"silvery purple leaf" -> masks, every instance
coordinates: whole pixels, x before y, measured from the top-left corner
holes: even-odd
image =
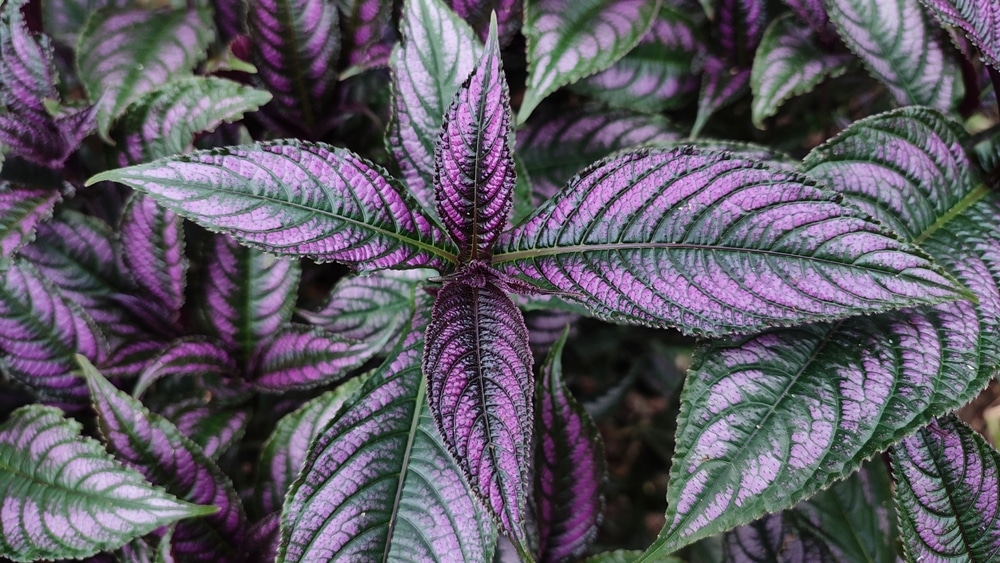
[[[247,2],[243,0],[211,0],[214,19],[219,35],[218,40],[222,43],[228,43],[248,33],[247,24]]]
[[[975,166],[962,148],[968,137],[962,125],[947,119],[938,112],[929,108],[907,107],[857,121],[838,136],[813,150],[803,161],[802,168],[806,174],[848,196],[853,204],[910,240],[919,242],[927,236],[926,232],[952,209],[961,209],[965,198],[978,199],[986,193],[986,187],[976,187],[979,182],[974,172]]]
[[[887,217],[895,207],[902,211],[897,220],[933,256],[978,297],[978,303],[958,301],[794,329],[772,331],[749,338],[718,341],[702,348],[686,382],[678,423],[677,444],[668,491],[667,523],[651,553],[668,553],[699,538],[789,506],[820,489],[935,417],[967,403],[995,374],[995,366],[1000,364],[1000,344],[991,336],[1000,330],[1000,234],[993,218],[1000,212],[1000,202],[967,173],[945,175],[966,160],[956,128],[930,109],[910,108],[864,120],[806,159],[852,202],[863,202]],[[858,190],[857,174],[885,179],[879,190]],[[894,178],[893,169],[912,171],[912,176]],[[862,131],[872,131],[871,145],[864,145]],[[867,160],[870,165],[861,173],[857,167]],[[839,160],[846,169],[837,173]]]
[[[23,246],[34,239],[37,226],[51,217],[55,205],[63,199],[58,191],[19,186],[0,180],[0,258],[9,258]]]
[[[0,521],[0,544],[4,555],[18,561],[88,557],[102,551],[119,548],[135,538],[178,520],[213,513],[215,508],[189,504],[146,482],[141,474],[111,457],[98,442],[82,434],[82,426],[76,421],[65,417],[57,408],[32,405],[16,410],[0,427],[0,490],[4,490],[3,517]]]
[[[567,328],[551,349],[542,367],[540,383],[537,392],[536,416],[537,441],[535,445],[534,482],[534,497],[535,517],[538,527],[538,552],[540,561],[565,561],[577,559],[584,555],[596,537],[604,503],[601,488],[606,472],[602,443],[596,426],[584,409],[569,392],[562,378],[561,356],[568,332]]]
[[[747,91],[750,79],[751,72],[750,68],[734,66],[722,58],[710,54],[703,63],[702,85],[699,95],[698,108],[696,119],[691,132],[691,137],[697,137],[710,117],[719,110],[732,103]]]
[[[336,4],[322,0],[255,0],[248,3],[248,23],[250,39],[250,58],[257,70],[256,80],[275,97],[266,109],[282,116],[283,121],[311,136],[318,137],[328,130],[332,98],[337,80],[337,66],[340,50],[339,13]]]
[[[750,85],[753,96],[751,109],[753,124],[763,130],[765,119],[776,114],[780,106],[789,98],[810,92],[824,80],[838,76],[845,73],[852,59],[848,55],[828,54],[822,51],[817,44],[814,34],[794,20],[790,13],[774,20],[767,29],[755,56],[750,77]]]
[[[257,469],[257,477],[254,489],[254,496],[263,512],[279,511],[292,484],[304,465],[309,446],[322,430],[339,412],[344,403],[358,391],[367,378],[362,376],[345,381],[335,389],[322,394],[279,420],[272,433],[262,447]]]
[[[68,298],[33,266],[24,260],[10,260],[0,264],[0,353],[0,367],[13,377],[34,390],[45,400],[67,406],[83,404],[86,400],[86,388],[82,381],[71,373],[76,369],[75,354],[81,354],[99,363],[106,354],[104,338],[94,321],[74,302]]]
[[[220,339],[241,362],[245,362],[259,346],[276,334],[281,326],[290,320],[301,273],[299,265],[296,261],[242,246],[229,236],[216,235],[208,251],[203,276],[203,301],[201,315],[211,334]]]
[[[198,9],[152,10],[133,8],[109,8],[93,14],[80,36],[77,51],[77,63],[81,79],[97,109],[96,115],[98,132],[105,141],[110,141],[109,132],[113,121],[123,114],[128,106],[146,93],[190,72],[204,55],[213,36],[213,25],[207,10]]]
[[[143,298],[149,306],[136,312],[152,326],[162,319],[174,326],[178,323],[184,299],[188,261],[184,253],[184,236],[182,219],[169,210],[160,206],[150,197],[138,192],[130,198],[124,210],[120,228],[123,261]]]
[[[240,560],[250,563],[272,563],[276,560],[280,536],[280,511],[275,511],[268,514],[258,522],[251,526],[245,535],[243,551],[240,555]]]
[[[41,14],[43,31],[50,37],[68,47],[75,47],[79,33],[84,27],[91,14],[106,7],[126,8],[129,4],[129,0],[52,0],[41,3]]]
[[[472,72],[483,51],[472,30],[441,0],[406,0],[399,26],[403,39],[394,50],[390,62],[392,74],[392,117],[386,133],[386,147],[394,157],[409,192],[425,212],[432,216],[436,211],[433,181],[435,166],[434,156],[444,117],[455,94],[466,77]]]
[[[214,130],[223,123],[238,121],[246,113],[255,111],[271,99],[271,94],[228,80],[212,77],[190,77],[172,81],[166,85],[142,96],[129,106],[113,136],[123,151],[122,165],[142,163],[176,154],[187,152],[192,148],[196,134]]]
[[[1000,495],[1000,454],[977,433],[952,415],[934,421],[914,435],[906,438],[892,449],[894,472],[897,478],[896,502],[907,561],[991,561],[1000,553],[1000,508],[997,500]]]
[[[294,324],[287,324],[258,346],[249,364],[249,379],[254,388],[264,392],[279,393],[294,389],[305,389],[336,381],[344,377],[349,370],[359,367],[370,357],[360,353],[369,348],[366,343],[343,339],[318,327]]]
[[[571,335],[575,334],[575,325],[581,316],[576,313],[557,310],[550,310],[528,311],[519,303],[518,304],[525,313],[525,324],[529,331],[529,342],[533,355],[544,356],[550,348],[556,344],[565,328],[569,327]]]
[[[645,112],[656,113],[685,106],[699,88],[699,77],[694,71],[695,61],[699,59],[705,49],[703,41],[698,35],[698,27],[678,9],[664,6],[650,29],[642,38],[637,46],[607,69],[579,81],[572,86],[572,90],[603,101],[611,106]]]
[[[480,286],[453,280],[441,288],[434,303],[432,320],[427,329],[423,360],[430,408],[447,447],[461,467],[473,490],[496,518],[503,533],[513,536],[514,544],[526,545],[526,495],[530,479],[528,475],[532,445],[533,362],[522,314],[502,289],[489,281]]]
[[[32,263],[69,299],[84,309],[110,337],[121,327],[131,322],[128,311],[116,300],[120,293],[133,290],[132,284],[118,266],[120,246],[113,232],[103,221],[71,210],[63,210],[56,219],[43,224],[39,227],[36,241],[22,249],[20,254]]]
[[[767,25],[766,1],[761,0],[714,0],[715,30],[722,57],[731,63],[743,67],[749,67],[753,60],[753,53],[759,44]]]
[[[942,23],[960,28],[965,34],[979,49],[985,61],[996,69],[1000,71],[1000,6],[990,0],[922,0],[923,4],[930,8]]]
[[[480,40],[485,42],[489,34],[491,13],[496,13],[499,43],[505,46],[520,27],[520,18],[522,10],[522,0],[446,0],[450,7],[464,19],[476,32]]]
[[[512,153],[512,122],[507,84],[503,74],[499,48],[494,28],[488,40],[482,58],[456,94],[445,116],[435,156],[434,183],[439,217],[459,249],[458,261],[488,260],[497,237],[505,228],[511,212],[515,174]]]
[[[575,174],[597,160],[617,151],[646,144],[679,140],[682,136],[675,126],[661,116],[591,108],[564,112],[543,112],[531,119],[517,132],[517,153],[530,175],[534,194],[533,207],[552,196]]]
[[[369,276],[347,276],[333,288],[325,305],[316,312],[298,310],[297,314],[309,322],[319,326],[339,337],[366,344],[365,350],[357,350],[359,358],[363,356],[365,360],[379,353],[396,338],[413,313],[415,295],[420,282],[436,275],[432,270],[379,271]]]
[[[513,231],[504,235],[492,260],[504,272],[542,281],[582,302],[599,318],[658,327],[675,326],[690,334],[709,335],[750,332],[771,326],[812,322],[967,296],[965,291],[920,251],[800,174],[774,170],[729,154],[682,149],[650,149],[617,155],[587,169]]]
[[[524,34],[527,40],[528,78],[525,94],[517,116],[517,123],[523,123],[542,100],[558,88],[605,69],[609,67],[636,46],[652,25],[661,4],[661,0],[614,0],[591,6],[587,9],[575,9],[571,0],[524,0]]]
[[[393,43],[385,37],[392,32],[393,3],[376,0],[350,0],[340,4],[341,16],[346,22],[347,33],[342,38],[343,49],[347,54],[347,65],[358,70],[387,65]]]
[[[172,402],[164,408],[161,414],[175,425],[180,433],[199,446],[207,457],[215,461],[232,446],[241,440],[245,433],[250,419],[249,409],[242,407],[221,406],[203,396]]]
[[[89,183],[111,179],[150,194],[158,203],[212,230],[226,232],[244,243],[271,253],[313,257],[319,260],[343,262],[363,271],[390,268],[432,267],[441,270],[456,261],[457,249],[382,169],[345,150],[322,145],[293,141],[277,141],[269,143],[212,150],[177,156],[151,163],[105,172],[90,179]]]
[[[781,512],[767,515],[753,523],[742,526],[726,533],[724,541],[726,561],[736,563],[838,563],[826,545],[806,523],[801,523],[801,517],[793,512]]]
[[[152,482],[162,486],[169,492],[195,504],[214,505],[219,511],[201,520],[178,523],[170,542],[173,555],[185,561],[216,561],[230,556],[238,551],[246,521],[242,506],[231,481],[199,447],[181,434],[171,422],[159,415],[148,411],[140,402],[114,387],[87,360],[81,360],[81,367],[90,391],[102,436],[116,457],[142,473]]]
[[[152,361],[148,363],[140,375],[133,391],[133,395],[138,398],[156,381],[163,378],[176,378],[192,376],[223,379],[237,375],[239,367],[220,341],[192,337],[174,341],[167,347]]]
[[[831,27],[824,0],[782,0],[793,12],[815,32],[821,41],[825,42],[836,36]]]
[[[661,143],[662,146],[670,147],[690,146],[701,152],[723,152],[730,153],[744,159],[758,161],[775,170],[798,171],[801,162],[778,149],[749,142],[703,138],[694,140],[675,141],[667,143]]]
[[[959,64],[950,48],[932,29],[917,0],[888,0],[875,2],[868,0],[828,0],[827,5],[829,16],[844,43],[860,58],[873,77],[881,81],[900,105],[926,105],[945,111],[951,111],[962,97],[963,89]]]
[[[335,556],[344,560],[417,561],[459,560],[484,563],[492,560],[496,535],[487,515],[471,495],[459,469],[437,433],[425,399],[425,387],[421,367],[421,353],[430,305],[425,297],[419,303],[417,315],[387,360],[364,384],[312,443],[302,472],[289,493],[282,513],[282,535],[278,562],[325,560]]]

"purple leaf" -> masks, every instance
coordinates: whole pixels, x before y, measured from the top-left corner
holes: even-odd
[[[340,4],[341,14],[346,21],[346,27],[349,32],[343,38],[343,48],[347,53],[347,64],[354,69],[360,70],[380,66],[384,66],[388,63],[393,41],[387,41],[387,36],[392,34],[392,3],[375,0],[350,0]]]
[[[695,63],[703,54],[705,47],[694,22],[677,9],[664,6],[650,29],[636,47],[606,70],[583,79],[572,86],[573,90],[605,102],[609,105],[638,111],[654,113],[685,106],[698,89],[699,80],[695,70]]]
[[[429,404],[445,443],[465,474],[477,496],[484,501],[505,534],[514,536],[515,543],[525,544],[526,502],[532,435],[533,362],[522,314],[502,289],[488,281],[478,287],[462,281],[446,282],[435,299],[432,320],[427,330],[422,368],[427,378]]]
[[[582,109],[563,113],[545,112],[537,115],[518,131],[517,140],[518,153],[531,178],[534,195],[533,208],[553,195],[575,174],[597,160],[617,151],[646,144],[678,140],[681,135],[671,123],[661,116],[597,109]]]
[[[519,21],[522,10],[522,0],[446,0],[450,7],[468,23],[477,34],[481,41],[486,42],[489,33],[491,13],[496,13],[499,42],[502,45],[506,45],[521,26]]]
[[[184,518],[209,514],[215,509],[188,504],[147,483],[139,473],[112,458],[97,441],[82,434],[82,426],[74,420],[65,418],[58,409],[32,404],[16,411],[0,427],[0,490],[4,491],[0,536],[4,555],[18,561],[88,557],[102,551],[115,549],[159,527]]]
[[[291,485],[303,467],[310,444],[340,411],[343,404],[359,390],[367,378],[363,376],[348,380],[333,390],[322,394],[279,420],[274,430],[261,449],[254,494],[264,513],[280,510]]]
[[[211,0],[215,24],[219,32],[218,40],[222,43],[228,43],[248,33],[247,24],[247,2],[240,0]]]
[[[960,28],[965,34],[979,49],[985,61],[996,69],[1000,71],[1000,6],[990,0],[921,0],[926,6],[930,8],[942,23]]]
[[[250,382],[257,389],[264,392],[278,393],[294,389],[307,389],[322,384],[331,383],[344,377],[348,371],[361,366],[370,356],[359,354],[368,347],[366,343],[344,340],[319,328],[305,325],[288,324],[259,346],[250,362]]]
[[[724,545],[725,561],[744,563],[769,563],[773,562],[792,563],[834,563],[838,562],[826,545],[808,525],[800,522],[800,517],[794,513],[782,512],[768,515],[752,523],[742,526],[725,534]]]
[[[44,400],[78,406],[86,400],[86,388],[82,381],[71,373],[76,368],[74,354],[82,354],[94,361],[101,362],[106,352],[104,338],[92,319],[74,302],[65,296],[34,267],[25,261],[14,260],[0,263],[0,350],[0,368],[38,393]]]
[[[820,40],[826,43],[836,36],[831,27],[824,0],[783,0],[784,3],[798,16],[800,20],[808,24],[812,30],[816,33]]]
[[[973,430],[951,415],[932,422],[925,428],[892,448],[893,465],[897,479],[896,506],[899,514],[904,548],[909,561],[987,561],[995,559],[1000,550],[1000,510],[997,499],[1000,495],[1000,454]]]
[[[178,378],[188,376],[204,377],[216,379],[223,379],[237,375],[238,368],[227,350],[217,341],[195,338],[175,340],[171,345],[162,351],[156,359],[149,363],[140,375],[133,391],[134,397],[140,397],[156,381],[163,378]],[[239,394],[242,389],[234,389],[233,392]]]
[[[719,110],[732,103],[738,98],[745,93],[749,84],[751,72],[749,68],[733,66],[717,56],[708,56],[703,65],[702,86],[699,94],[698,109],[695,122],[692,128],[691,137],[697,137],[710,117]]]
[[[750,79],[753,100],[751,108],[754,125],[763,130],[765,119],[775,114],[784,101],[792,97],[810,92],[824,80],[838,76],[846,72],[851,59],[848,55],[826,54],[817,46],[814,34],[792,19],[791,13],[774,20],[766,31],[753,62]]]
[[[537,393],[536,425],[538,438],[535,448],[534,481],[534,501],[538,530],[539,561],[567,561],[582,557],[596,537],[603,505],[601,486],[606,471],[603,449],[598,430],[588,414],[569,392],[562,378],[561,354],[568,334],[568,326],[550,351],[541,371],[541,380]]]
[[[122,165],[141,163],[189,151],[192,147],[196,134],[214,130],[221,124],[237,121],[246,113],[255,111],[272,98],[268,92],[251,88],[231,81],[213,77],[190,77],[176,80],[137,99],[126,111],[114,136],[123,150]]]
[[[369,276],[348,276],[338,282],[331,292],[327,302],[318,312],[298,310],[297,314],[309,322],[319,326],[341,338],[352,340],[366,345],[364,349],[357,350],[358,356],[367,359],[383,351],[386,346],[394,341],[413,314],[415,293],[419,282],[434,276],[433,270],[407,270],[403,271],[382,271]]]
[[[276,560],[280,536],[279,532],[280,518],[280,512],[275,511],[268,514],[248,530],[244,539],[245,544],[239,560],[251,563],[271,563]]]
[[[280,327],[290,320],[301,273],[297,262],[286,258],[282,258],[240,245],[230,237],[217,235],[207,257],[203,278],[204,304],[200,309],[205,322],[210,329],[210,333],[222,340],[238,359],[244,362],[266,341],[276,334]]]
[[[472,72],[482,53],[482,48],[469,27],[440,0],[408,0],[404,5],[400,24],[402,40],[393,52],[390,64],[393,79],[392,116],[386,135],[387,150],[394,156],[409,192],[425,212],[432,215],[436,212],[433,178],[435,167],[434,156],[445,114],[462,81]]]
[[[587,9],[579,9],[571,0],[525,0],[523,32],[527,40],[528,78],[525,94],[517,116],[517,123],[523,123],[542,100],[560,87],[607,68],[635,47],[652,25],[661,4],[661,0],[614,0],[589,5]]]
[[[424,298],[416,309],[420,311],[385,363],[373,374],[312,443],[303,471],[290,490],[282,513],[282,537],[278,561],[303,561],[326,560],[334,555],[345,560],[388,560],[439,561],[455,559],[483,563],[491,561],[496,537],[488,517],[469,492],[460,471],[442,443],[427,407],[421,361],[424,328],[427,324],[428,299]]]
[[[226,232],[246,244],[272,253],[313,257],[322,261],[334,260],[353,265],[363,271],[424,266],[442,269],[456,260],[456,249],[382,169],[347,151],[324,145],[286,141],[199,152],[103,173],[89,179],[89,183],[112,179],[149,194],[160,204],[212,230]]]
[[[184,237],[182,220],[171,211],[160,206],[151,198],[141,194],[135,194],[126,205],[120,228],[124,262],[138,287],[138,292],[150,306],[137,312],[152,325],[156,325],[161,319],[172,325],[176,325],[180,317],[180,310],[184,303],[184,294],[188,264],[184,251]]]
[[[90,391],[100,430],[111,451],[122,461],[141,472],[152,482],[162,486],[170,493],[196,504],[214,505],[219,511],[202,520],[177,524],[171,539],[172,555],[187,561],[217,561],[238,551],[246,519],[232,482],[198,446],[182,435],[170,421],[148,410],[139,402],[113,386],[88,362],[82,360],[81,367]]]
[[[72,47],[76,46],[79,33],[84,27],[91,14],[103,8],[109,7],[124,8],[129,7],[129,0],[52,0],[41,3],[42,26],[46,34],[66,46]]]
[[[812,151],[803,161],[802,170],[808,175],[848,196],[853,204],[910,240],[920,242],[949,210],[964,207],[963,198],[981,198],[986,188],[977,188],[978,181],[974,173],[975,167],[963,149],[967,134],[961,125],[946,119],[937,111],[927,108],[908,107],[885,113],[855,122],[841,134]]]
[[[79,39],[77,57],[80,78],[97,107],[96,115],[98,132],[105,141],[110,141],[109,133],[112,122],[124,113],[128,106],[144,94],[190,72],[204,55],[213,36],[211,19],[206,10],[198,9],[156,10],[109,8],[96,13],[90,18]]]
[[[821,325],[769,332],[750,338],[720,341],[702,348],[685,384],[668,495],[667,524],[650,554],[670,552],[697,539],[787,507],[817,491],[935,417],[964,405],[993,377],[1000,360],[1000,345],[992,335],[1000,331],[1000,239],[994,218],[1000,210],[1000,201],[968,176],[937,177],[965,160],[955,129],[929,109],[909,108],[862,121],[807,159],[813,169],[824,169],[834,188],[844,188],[848,201],[868,200],[886,216],[894,206],[913,216],[896,218],[910,232],[923,223],[923,247],[978,297],[978,303],[958,301]],[[885,178],[879,189],[868,193],[855,187],[859,172],[869,178]],[[908,176],[902,182],[890,172],[906,163]],[[843,160],[845,184],[836,183],[838,162]],[[864,171],[845,172],[867,159],[872,165]],[[862,143],[863,130],[873,132],[870,146]],[[832,160],[825,167],[823,154]]]
[[[246,431],[250,416],[249,409],[241,407],[223,407],[202,396],[171,403],[160,413],[177,427],[178,431],[200,447],[206,456],[215,461],[233,445],[241,440]]]
[[[507,224],[512,205],[513,188],[516,181],[510,139],[512,118],[510,110],[508,88],[503,74],[497,40],[493,32],[477,66],[459,90],[446,114],[435,156],[435,173],[434,182],[440,219],[459,248],[459,261],[488,260],[497,237]]]
[[[34,239],[36,226],[52,217],[54,206],[63,199],[58,191],[18,186],[0,180],[0,258],[9,258],[23,246]]]
[[[337,79],[336,69],[340,51],[339,16],[336,4],[323,0],[257,0],[248,3],[248,21],[251,60],[258,70],[257,81],[275,97],[266,109],[280,114],[284,120],[314,137],[320,137],[329,126],[330,107]]]
[[[921,252],[801,175],[769,169],[726,153],[700,153],[689,147],[670,150],[653,149],[618,155],[589,168],[502,240],[492,262],[508,273],[542,281],[584,303],[598,318],[660,327],[675,326],[691,334],[709,335],[753,331],[770,326],[819,321],[917,304],[947,301],[966,294]]]
[[[90,131],[89,110],[73,110],[61,116],[51,116],[45,105],[46,100],[60,100],[56,89],[57,77],[51,45],[47,37],[43,36],[36,40],[29,31],[20,10],[26,1],[12,1],[4,4],[0,18],[0,85],[0,106],[5,106],[8,112],[0,113],[0,143],[9,147],[10,152],[36,164],[59,169]]]
[[[949,112],[962,97],[963,90],[959,65],[952,52],[930,26],[917,0],[885,0],[877,2],[866,0],[828,0],[827,5],[829,16],[844,43],[859,57],[873,76],[884,84],[900,105],[925,105]]]
[[[763,36],[768,20],[766,12],[766,3],[762,0],[714,0],[715,5],[715,29],[721,51],[722,58],[730,63],[744,68],[749,67],[753,59],[753,54]]]

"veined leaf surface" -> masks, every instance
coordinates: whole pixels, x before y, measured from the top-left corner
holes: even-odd
[[[339,5],[342,17],[348,31],[342,38],[342,51],[347,51],[347,63],[350,69],[362,70],[377,66],[386,66],[391,52],[391,43],[386,37],[386,31],[392,28],[393,4],[376,0],[350,0]]]
[[[34,239],[36,226],[50,217],[56,204],[63,199],[58,191],[23,187],[18,186],[5,181],[0,181],[0,259],[11,257],[24,245]]]
[[[97,108],[96,114],[98,133],[106,140],[110,141],[109,132],[113,121],[124,113],[127,107],[141,96],[178,77],[191,72],[194,66],[203,56],[213,36],[211,18],[202,9],[150,10],[135,8],[109,8],[92,15],[80,36],[77,51],[77,63],[81,79]]]
[[[404,5],[400,26],[403,38],[392,54],[390,64],[392,75],[392,117],[386,134],[387,148],[395,158],[407,188],[426,213],[435,214],[436,208],[433,180],[435,165],[434,154],[444,117],[455,94],[466,77],[472,72],[483,51],[482,46],[468,25],[440,0],[407,0]]]
[[[541,561],[563,561],[582,557],[596,537],[603,507],[601,486],[605,476],[605,459],[599,432],[591,417],[569,392],[562,378],[561,354],[569,332],[567,328],[552,347],[542,368],[536,410],[538,441],[535,445],[535,480],[534,503],[539,531],[538,540]]]
[[[255,488],[255,497],[265,513],[280,510],[291,485],[304,466],[310,444],[339,412],[346,401],[359,390],[367,377],[351,378],[331,391],[326,392],[279,420],[274,430],[261,449]]]
[[[715,10],[716,32],[722,58],[733,64],[742,68],[749,67],[755,51],[764,33],[768,20],[766,9],[768,3],[763,0],[714,0]]]
[[[438,292],[424,347],[423,370],[427,378],[428,402],[444,441],[467,477],[474,491],[497,519],[503,532],[514,536],[514,541],[526,545],[526,497],[529,481],[527,476],[532,445],[533,362],[522,314],[503,290],[489,281],[479,285],[454,280],[445,284]]]
[[[990,0],[922,0],[944,24],[959,27],[972,42],[978,47],[986,62],[1000,71],[1000,6]]]
[[[155,326],[160,318],[174,324],[178,323],[184,302],[188,261],[184,251],[185,242],[182,220],[173,212],[159,205],[151,198],[138,192],[131,197],[125,208],[120,228],[122,245],[122,258],[136,284],[150,306],[144,308],[143,315],[150,324]]]
[[[1000,454],[977,433],[952,415],[937,420],[892,448],[894,470],[897,477],[896,503],[907,561],[993,561],[1000,555],[1000,508],[997,500],[1000,495]]]
[[[492,262],[508,273],[543,281],[581,301],[601,319],[662,327],[673,326],[691,334],[710,335],[756,331],[770,326],[819,321],[911,305],[946,301],[966,294],[922,253],[802,176],[772,169],[723,153],[700,153],[690,148],[652,149],[617,155],[589,168],[500,241]]]
[[[808,93],[824,80],[838,76],[846,72],[850,60],[850,56],[824,53],[818,46],[814,34],[794,20],[790,13],[774,20],[766,31],[755,56],[750,77],[750,86],[753,94],[752,118],[755,125],[762,130],[764,120],[776,113],[785,100],[797,95]]]
[[[953,126],[934,111],[908,108],[857,123],[806,160],[851,202],[879,211],[878,217],[896,214],[895,221],[978,298],[978,304],[963,300],[793,329],[775,330],[748,338],[717,341],[702,348],[685,384],[668,495],[667,524],[648,556],[670,552],[697,539],[787,507],[823,488],[937,416],[963,406],[999,371],[1000,345],[991,335],[1000,330],[1000,234],[993,218],[1000,209],[998,198],[982,189],[971,174],[944,175],[969,165]],[[871,145],[861,142],[862,131],[873,131]],[[876,191],[867,179],[883,179]],[[864,181],[855,176],[865,161]]]
[[[918,0],[828,0],[827,7],[829,16],[844,43],[860,58],[872,75],[886,85],[899,105],[926,105],[945,111],[951,111],[963,93],[959,66],[945,44],[934,33],[920,7]]]
[[[98,174],[89,181],[113,180],[150,194],[158,203],[211,230],[226,232],[241,242],[272,253],[339,261],[363,270],[423,266],[443,269],[456,259],[456,249],[382,169],[345,150],[318,144],[290,141],[276,142],[198,152]]]
[[[496,535],[487,515],[472,497],[459,470],[437,432],[427,406],[420,358],[430,305],[425,297],[417,307],[417,314],[386,362],[373,374],[312,443],[301,477],[293,484],[283,510],[279,562],[327,559],[335,555],[346,560],[409,561],[449,561],[455,559],[484,563],[492,560]]]
[[[709,55],[703,65],[702,84],[699,96],[697,115],[691,131],[691,138],[697,137],[711,116],[743,95],[749,85],[751,69],[743,67],[736,66],[717,56]]]
[[[318,327],[296,324],[286,324],[258,346],[255,354],[251,359],[249,376],[254,387],[264,392],[282,392],[293,389],[304,389],[341,379],[352,369],[359,367],[371,356],[362,355],[368,348],[368,344],[340,338]]]
[[[339,12],[336,4],[323,0],[256,0],[248,3],[247,23],[251,40],[250,49],[251,60],[258,71],[256,78],[275,97],[267,108],[283,116],[290,124],[302,129],[307,134],[319,137],[324,131],[324,123],[337,81],[337,67],[340,51]]]
[[[526,92],[517,116],[517,123],[523,123],[542,100],[560,87],[607,68],[631,50],[651,27],[661,4],[661,0],[525,0],[524,34],[527,39],[528,79]]]
[[[104,337],[92,319],[74,302],[69,299],[27,261],[16,259],[0,264],[0,349],[4,354],[0,359],[0,364],[6,372],[37,392],[46,400],[79,406],[86,400],[86,387],[80,379],[71,373],[75,368],[75,354],[82,354],[94,361],[102,361],[106,353]]]
[[[239,120],[244,114],[254,111],[271,100],[271,94],[265,91],[251,88],[232,81],[214,77],[191,77],[173,81],[163,87],[147,93],[130,105],[123,117],[114,138],[118,139],[128,161],[122,164],[136,164],[190,151],[197,133],[213,130],[221,124]]]
[[[143,473],[151,481],[165,487],[169,492],[194,503],[214,505],[219,511],[202,520],[177,524],[171,539],[172,552],[176,557],[192,561],[216,561],[237,552],[246,518],[232,482],[198,446],[181,434],[171,422],[159,415],[149,411],[139,402],[113,386],[87,360],[81,360],[81,367],[91,394],[102,435],[116,456]]]
[[[0,490],[5,491],[0,522],[0,552],[16,561],[33,561],[41,559],[81,558],[123,546],[133,539],[180,519],[211,514],[215,508],[189,504],[146,482],[142,475],[111,457],[98,442],[82,434],[82,427],[77,421],[65,418],[59,409],[32,404],[15,411],[0,428]]]
[[[515,176],[512,146],[512,121],[508,88],[503,73],[495,27],[487,40],[486,49],[476,68],[468,77],[456,94],[446,114],[435,156],[435,170],[434,183],[439,215],[444,225],[459,248],[459,261],[488,260],[494,243],[510,217]]]
[[[520,18],[522,11],[522,0],[447,0],[450,7],[464,19],[478,35],[479,39],[485,42],[489,34],[491,12],[496,14],[499,41],[501,45],[506,45],[508,41],[520,28]]]
[[[203,279],[203,318],[211,333],[223,341],[240,361],[246,362],[257,347],[276,334],[280,327],[290,320],[301,273],[299,265],[296,261],[242,246],[230,237],[219,235],[214,238],[206,263]]]
[[[662,116],[593,108],[579,110],[538,114],[517,132],[517,152],[530,177],[534,192],[532,209],[546,199],[552,196],[575,174],[594,162],[616,151],[646,144],[678,140],[682,136],[675,126]]]
[[[202,396],[174,402],[164,408],[162,414],[176,426],[179,432],[200,447],[206,456],[216,461],[232,446],[241,440],[250,421],[250,410],[245,407],[229,407],[221,405]]]

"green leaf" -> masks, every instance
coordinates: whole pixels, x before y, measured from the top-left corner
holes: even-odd
[[[203,58],[212,39],[214,26],[207,10],[198,9],[156,10],[108,8],[93,15],[80,35],[77,47],[77,64],[81,79],[87,90],[90,98],[97,106],[97,120],[98,132],[103,139],[110,142],[109,132],[113,121],[123,114],[128,106],[139,97],[191,72],[195,64]]]
[[[16,561],[89,557],[101,551],[116,549],[157,528],[184,518],[212,514],[216,508],[199,506],[184,502],[145,481],[142,475],[111,457],[98,442],[81,434],[82,426],[74,420],[65,418],[59,409],[32,404],[15,411],[0,428],[0,490],[4,491],[0,532],[0,554]]]
[[[523,123],[542,100],[560,87],[610,67],[638,44],[641,38],[652,26],[662,0],[525,0],[524,33],[527,39],[528,76],[527,89],[517,116],[517,123]]]
[[[752,119],[755,126],[764,130],[764,120],[776,113],[785,100],[811,91],[824,80],[838,76],[845,73],[851,60],[849,56],[824,53],[818,46],[813,32],[799,23],[790,12],[773,21],[766,31],[757,50],[750,76],[750,85],[753,96]]]

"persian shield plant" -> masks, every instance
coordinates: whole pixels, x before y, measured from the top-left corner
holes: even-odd
[[[0,557],[20,561],[110,557],[117,560],[248,561],[771,561],[992,560],[1000,551],[998,453],[954,414],[996,377],[1000,363],[1000,119],[989,92],[996,94],[1000,13],[990,2],[683,0],[405,2],[289,0],[192,1],[184,5],[6,1],[0,9],[0,373]],[[651,492],[660,521],[650,530],[615,520],[654,521],[639,505]]]

